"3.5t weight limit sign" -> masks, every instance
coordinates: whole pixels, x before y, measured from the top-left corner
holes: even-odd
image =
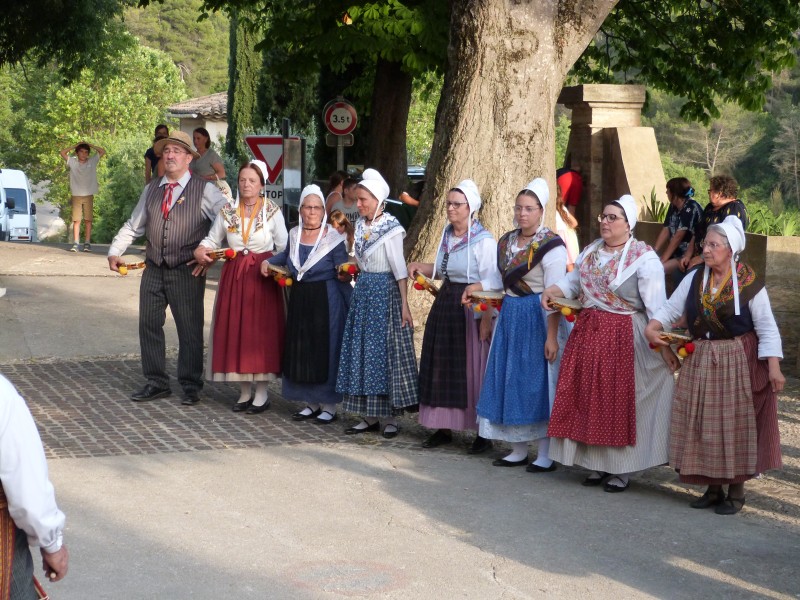
[[[324,122],[328,131],[335,135],[342,136],[349,134],[356,128],[357,122],[357,114],[353,105],[346,101],[340,100],[329,102],[325,107],[323,113]]]

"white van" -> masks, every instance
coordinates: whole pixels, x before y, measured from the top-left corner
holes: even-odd
[[[0,240],[37,241],[36,222],[36,206],[32,201],[31,191],[28,179],[23,171],[11,169],[0,169]]]

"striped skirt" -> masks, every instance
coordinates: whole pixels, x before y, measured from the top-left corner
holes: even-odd
[[[336,391],[344,395],[343,410],[371,417],[386,417],[418,405],[418,373],[413,341],[413,327],[402,327],[402,306],[398,285],[390,272],[380,273],[363,272],[359,277],[353,292],[345,326],[336,387]]]
[[[550,458],[565,465],[578,465],[593,470],[614,473],[629,473],[664,464],[668,461],[669,430],[674,382],[674,376],[659,354],[650,349],[644,335],[647,319],[644,313],[636,313],[629,316],[632,329],[626,342],[633,345],[633,360],[635,399],[635,443],[622,446],[594,445],[564,437],[551,437]],[[566,379],[579,377],[569,365],[568,355],[570,351],[579,353],[582,361],[602,366],[597,375],[612,385],[617,376],[617,368],[609,349],[615,340],[596,335],[579,338],[581,319],[586,311],[582,311],[564,353],[549,435],[553,435],[552,430],[559,404],[559,396]],[[585,381],[584,393],[590,393],[595,381]],[[610,313],[596,310],[601,318]]]
[[[678,379],[673,406],[670,436],[670,463],[679,473],[683,483],[708,485],[741,483],[760,473],[781,467],[781,454],[777,415],[777,399],[769,381],[767,360],[758,360],[758,338],[752,332],[731,340],[696,340],[694,353],[685,359]]]

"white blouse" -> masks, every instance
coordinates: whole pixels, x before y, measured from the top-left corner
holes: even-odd
[[[497,266],[497,241],[491,237],[485,237],[479,240],[471,242],[469,246],[463,247],[455,252],[450,253],[447,266],[447,276],[453,283],[474,283],[480,281],[483,291],[499,291],[503,289],[502,279]],[[436,258],[436,275],[440,280],[444,275],[442,271],[442,262],[444,255],[440,248]]]
[[[288,238],[288,234],[282,214],[278,212],[269,219],[264,227],[256,231],[254,222],[248,240],[247,247],[251,252],[260,253],[271,251],[280,252],[285,249]],[[226,240],[229,247],[237,251],[242,251],[246,247],[240,232],[228,232],[226,220],[222,214],[218,213],[207,237],[202,240],[199,245],[213,249],[222,248],[222,242]]]
[[[765,359],[769,357],[783,358],[782,345],[779,331],[772,312],[766,288],[762,288],[748,303],[749,308],[758,340],[758,353],[759,359]],[[666,303],[654,314],[653,319],[668,327],[672,323],[676,322],[684,312],[692,281],[703,268],[690,272],[681,282],[678,287]]]
[[[403,234],[393,234],[392,236],[390,231],[390,237],[373,250],[366,259],[356,254],[356,258],[360,269],[365,272],[370,272],[375,273],[392,271],[396,281],[409,277],[403,254]]]

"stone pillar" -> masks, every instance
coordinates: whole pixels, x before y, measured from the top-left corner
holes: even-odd
[[[580,228],[579,238],[582,246],[599,236],[599,225],[596,218],[605,203],[626,194],[632,194],[641,207],[654,188],[658,199],[667,203],[665,192],[666,183],[653,129],[641,127],[641,112],[645,99],[644,86],[631,85],[591,84],[564,88],[557,101],[572,110],[572,125],[567,151],[571,167],[581,172],[584,182],[583,198],[577,212]]]

